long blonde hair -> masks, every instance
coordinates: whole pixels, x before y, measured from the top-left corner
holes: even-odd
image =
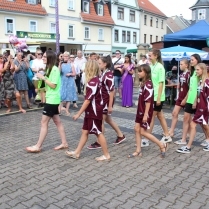
[[[88,83],[93,77],[98,76],[99,76],[99,67],[97,62],[93,60],[89,60],[86,64],[85,67],[85,71],[86,83]]]
[[[203,72],[201,78],[198,78],[198,80],[201,80],[202,78],[202,84],[200,85],[204,86],[205,80],[208,78],[207,67],[204,63],[198,63],[196,67],[198,67],[203,70]]]

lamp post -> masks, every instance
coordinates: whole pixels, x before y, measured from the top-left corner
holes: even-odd
[[[59,9],[58,0],[55,0],[55,9],[56,23],[56,53],[59,53],[60,49],[59,40],[60,40],[59,27]]]

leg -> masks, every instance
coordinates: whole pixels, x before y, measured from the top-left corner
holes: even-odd
[[[28,94],[28,91],[23,91],[24,96],[28,107],[29,109],[30,105]]]
[[[192,126],[189,126],[191,119],[191,114],[186,112],[184,113],[183,124],[183,130],[182,137],[181,141],[184,142],[186,142],[186,139],[188,131],[191,127]]]
[[[101,145],[103,153],[106,158],[106,159],[110,159],[110,156],[108,151],[107,146],[106,140],[102,132],[101,134],[99,134],[97,138],[99,142]],[[99,158],[95,158],[99,161],[101,161],[100,157],[101,158],[100,156]]]
[[[17,91],[15,93],[16,99],[19,109],[20,112],[25,113],[27,112],[22,108],[22,101],[20,93]]]
[[[76,101],[73,101],[73,107],[78,108]]]
[[[165,136],[169,136],[168,127],[167,128],[167,123],[164,116],[162,109],[161,111],[157,113],[157,116],[161,124],[163,131],[165,135]]]
[[[7,105],[8,108],[6,112],[7,113],[11,112],[11,100],[9,99],[5,99],[5,101]]]
[[[176,124],[178,120],[178,115],[181,109],[181,107],[176,105],[175,105],[174,109],[172,113],[172,117],[173,115],[172,120],[171,127],[169,133],[170,136],[172,137],[174,134],[174,130],[176,126]]]
[[[153,133],[152,132],[154,125],[155,118],[157,114],[157,111],[154,111],[153,114],[152,119],[150,124],[150,128],[149,131],[148,129],[149,133]]]
[[[190,134],[189,141],[187,145],[187,148],[191,148],[191,146],[194,140],[196,133],[196,125],[197,125],[193,120],[190,125]]]
[[[70,106],[70,102],[66,102],[66,115],[69,116],[70,114],[69,110]]]
[[[66,148],[68,147],[68,144],[66,140],[66,136],[63,124],[61,122],[59,115],[55,115],[52,117],[53,121],[57,127],[58,131],[60,135],[62,144],[60,145],[63,149],[63,145],[65,149]],[[54,149],[58,149],[58,147],[57,147]]]

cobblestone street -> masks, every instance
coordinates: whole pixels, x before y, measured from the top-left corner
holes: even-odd
[[[71,159],[64,155],[64,151],[54,151],[53,148],[60,143],[60,138],[52,121],[49,127],[49,133],[43,146],[42,152],[38,154],[30,154],[25,152],[24,147],[36,144],[40,129],[41,110],[29,112],[25,114],[13,114],[0,117],[1,122],[0,129],[1,136],[0,141],[1,146],[0,161],[0,209],[22,209],[26,208],[33,209],[60,209],[113,209],[117,208],[124,209],[134,208],[143,209],[209,209],[209,176],[208,165],[209,153],[202,151],[202,147],[198,144],[205,138],[201,130],[198,126],[196,139],[191,154],[179,154],[175,152],[177,145],[171,143],[165,159],[161,159],[159,155],[159,148],[151,142],[149,147],[142,148],[143,152],[143,157],[139,158],[129,159],[126,156],[134,151],[134,133],[133,129],[136,109],[135,107],[129,109],[120,107],[118,100],[114,108],[113,118],[126,136],[127,140],[123,143],[119,145],[112,145],[116,138],[114,131],[107,125],[105,134],[111,156],[111,161],[107,163],[98,163],[93,159],[101,155],[101,150],[89,150],[84,148],[79,160]],[[65,127],[68,142],[71,150],[76,147],[81,133],[82,123],[82,118],[73,122],[72,117],[60,116]],[[182,112],[175,133],[174,141],[180,138],[182,131]],[[158,121],[156,121],[153,133],[160,139],[162,131]],[[170,126],[172,117],[170,109],[165,109],[168,126]],[[90,136],[88,144],[94,142],[96,136]],[[72,116],[76,110],[71,110]],[[81,107],[81,100],[79,104]]]

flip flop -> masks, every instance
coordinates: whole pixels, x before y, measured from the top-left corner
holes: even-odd
[[[58,146],[53,149],[56,150],[67,149],[68,148],[68,144],[64,144],[66,145],[62,144]]]
[[[79,159],[79,157],[77,157],[74,151],[66,151],[65,154],[69,157],[75,159]]]
[[[129,158],[133,158],[139,156],[137,157],[141,157],[142,156],[142,152],[141,151],[139,152],[134,152],[133,154],[129,154],[128,157]],[[134,153],[137,153],[135,156]]]
[[[110,161],[110,158],[107,158],[107,157],[103,155],[94,159],[99,162],[104,161]]]
[[[35,144],[34,146],[28,147],[25,148],[27,152],[32,153],[37,153],[41,151],[41,148],[38,148]]]

